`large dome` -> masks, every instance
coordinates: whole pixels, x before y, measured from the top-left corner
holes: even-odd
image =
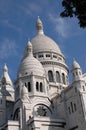
[[[22,76],[20,77],[30,75],[32,73],[39,76],[43,76],[44,74],[44,69],[42,65],[37,59],[33,57],[32,50],[32,44],[29,42],[27,45],[25,52],[25,56],[24,56],[22,61],[21,62],[20,66],[19,67],[18,76]]]
[[[41,20],[38,18],[40,17],[38,17],[36,25],[38,33],[36,36],[37,37],[34,37],[31,41],[31,42],[33,46],[33,53],[44,52],[52,52],[57,53],[61,55],[63,55],[61,52],[60,48],[59,47],[54,40],[53,40],[44,34],[43,30],[43,26]]]
[[[42,35],[38,34],[40,35],[38,35],[34,38],[31,40],[31,42],[33,46],[33,52],[35,53],[42,52],[46,51],[44,52],[51,52],[49,51],[60,54],[61,55],[62,55],[61,51],[59,47],[52,39],[45,35],[44,34]]]

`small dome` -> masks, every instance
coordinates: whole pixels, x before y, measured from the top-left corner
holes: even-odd
[[[72,70],[76,69],[80,69],[81,68],[79,64],[77,64],[79,63],[75,61],[77,60],[74,60],[72,66]]]
[[[31,43],[30,42],[30,47],[28,43],[25,51],[25,55],[20,65],[18,73],[18,76],[25,76],[26,74],[26,76],[31,74],[32,73],[39,76],[43,76],[44,74],[44,69],[41,63],[35,58],[34,59],[32,51]]]

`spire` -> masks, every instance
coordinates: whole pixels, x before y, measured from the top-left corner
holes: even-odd
[[[6,83],[12,85],[12,82],[9,76],[8,71],[7,65],[5,64],[3,68],[3,74],[2,79],[4,77],[6,81]]]
[[[5,84],[6,90],[4,93],[8,96],[5,98],[9,101],[14,101],[14,90],[12,81],[9,75],[7,65],[5,64],[3,68],[3,72],[1,80],[3,85]]]
[[[27,55],[28,53],[30,57],[31,56],[33,55],[33,51],[32,44],[30,41],[28,41],[27,46]]]
[[[39,35],[40,34],[44,34],[43,30],[43,26],[42,22],[39,17],[39,15],[36,23],[36,27]]]
[[[8,72],[8,69],[6,63],[3,68],[3,72]]]

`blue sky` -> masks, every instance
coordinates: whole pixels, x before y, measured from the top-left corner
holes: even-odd
[[[60,18],[60,12],[62,11],[61,0],[0,0],[0,75],[2,75],[2,69],[5,63],[7,64],[11,78],[12,80],[16,79],[16,76],[21,58],[23,55],[24,49],[27,43],[28,39],[32,39],[35,36],[36,32],[35,24],[37,19],[37,15],[38,17],[39,15],[43,23],[44,29],[45,34],[54,39],[60,47],[64,55],[65,55],[68,67],[71,69],[71,65],[74,57],[77,60],[81,66],[83,73],[86,72],[86,29],[82,29],[79,27],[77,19],[73,18]]]

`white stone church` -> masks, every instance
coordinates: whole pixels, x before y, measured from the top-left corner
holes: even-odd
[[[74,59],[71,69],[72,78],[72,82],[73,83],[69,84],[68,79],[68,74],[69,72],[68,67],[66,63],[66,60],[59,47],[58,44],[49,37],[44,34],[43,26],[42,22],[38,16],[38,18],[36,24],[37,33],[35,37],[30,41],[29,40],[26,47],[18,70],[16,79],[14,83],[12,82],[10,77],[8,73],[8,69],[6,65],[5,65],[3,69],[3,73],[0,79],[0,130],[86,130],[86,74],[82,74],[82,70],[79,64]]]

